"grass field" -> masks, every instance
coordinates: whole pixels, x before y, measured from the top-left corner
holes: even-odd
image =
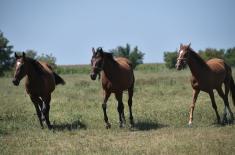
[[[235,124],[223,126],[215,124],[216,118],[209,97],[206,93],[200,93],[195,109],[193,126],[190,129],[187,125],[188,121],[188,112],[192,96],[192,90],[189,81],[190,72],[187,70],[181,71],[169,70],[160,65],[142,65],[137,68],[135,72],[136,82],[133,103],[133,112],[136,126],[132,129],[129,128],[129,122],[127,122],[126,127],[120,129],[118,121],[117,103],[113,96],[109,99],[108,106],[108,114],[110,122],[112,125],[111,129],[105,129],[101,105],[102,101],[102,91],[100,81],[91,81],[87,73],[65,74],[61,75],[67,83],[66,85],[57,87],[52,96],[50,118],[55,130],[41,129],[36,114],[34,107],[29,98],[25,93],[24,86],[22,81],[19,87],[14,87],[11,82],[11,78],[0,78],[0,154],[95,154],[99,155],[112,154],[186,154],[235,154]],[[215,92],[216,102],[221,116],[223,109],[223,102]],[[128,119],[127,93],[124,96],[125,112]],[[230,104],[234,113],[235,110],[230,98]],[[233,76],[235,79],[235,70],[233,70]]]

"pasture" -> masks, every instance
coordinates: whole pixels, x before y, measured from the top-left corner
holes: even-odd
[[[136,80],[133,101],[133,114],[135,122],[135,126],[132,130],[129,127],[127,99],[127,93],[124,94],[125,115],[127,120],[125,128],[119,128],[117,107],[117,103],[113,95],[109,99],[107,112],[111,125],[111,129],[105,129],[103,118],[103,112],[101,107],[102,101],[102,90],[100,81],[92,81],[86,68],[81,71],[75,71],[79,66],[73,66],[73,74],[65,74],[65,71],[61,71],[61,76],[66,80],[66,85],[63,86],[59,85],[53,93],[51,103],[50,120],[55,129],[50,131],[46,128],[42,130],[38,121],[34,107],[24,89],[24,79],[17,88],[11,82],[12,78],[8,77],[0,78],[0,150],[1,154],[95,154],[99,155],[112,154],[211,154],[228,154],[230,155],[235,153],[235,124],[223,126],[216,124],[216,117],[209,97],[206,93],[200,92],[195,108],[193,126],[189,128],[187,125],[189,108],[192,101],[192,89],[189,82],[190,72],[188,69],[182,71],[170,70],[166,69],[163,65],[155,64],[139,65],[135,71]],[[223,102],[216,92],[215,97],[219,112],[222,117],[223,111]],[[235,109],[230,98],[229,99],[231,108],[235,114]],[[233,78],[235,78],[235,69],[233,69]]]

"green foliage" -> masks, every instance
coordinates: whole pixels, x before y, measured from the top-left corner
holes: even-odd
[[[235,47],[227,49],[226,54],[225,52],[224,58],[227,63],[232,66],[235,66]]]
[[[219,50],[212,48],[207,48],[204,50],[199,50],[199,55],[206,61],[213,58],[217,58],[224,59],[226,63],[227,63],[231,66],[235,66],[235,47],[224,50],[226,49],[219,49]],[[174,68],[175,65],[177,60],[177,52],[175,51],[173,52],[165,52],[164,55],[164,59],[165,63],[168,68]]]
[[[114,54],[114,56],[126,57],[127,58],[132,62],[133,66],[134,69],[137,65],[138,65],[143,63],[144,53],[143,53],[139,50],[137,46],[134,47],[132,51],[131,48],[129,44],[126,44],[126,47],[120,46],[119,46],[115,49],[110,50],[110,52]]]
[[[40,55],[38,55],[36,51],[31,49],[30,50],[26,50],[25,53],[27,57],[34,59],[39,61],[46,62],[51,65],[54,69],[57,67],[56,62],[56,58],[51,54],[44,54],[44,53]],[[22,52],[15,52],[19,55],[22,55]]]
[[[171,69],[174,68],[175,68],[175,66],[177,59],[177,51],[173,52],[164,52],[164,59],[166,67]]]
[[[13,50],[13,46],[9,45],[9,43],[8,39],[4,37],[3,33],[0,30],[0,75],[1,77],[4,73],[6,71],[11,69],[13,62],[13,58],[12,60],[11,54],[13,53],[12,48]]]
[[[199,50],[199,54],[204,60],[208,60],[213,58],[217,58],[224,59],[224,54],[225,50],[223,49],[218,50],[213,48],[207,48],[203,51],[204,50]]]
[[[167,72],[168,70],[165,65],[164,63],[149,63],[147,64],[141,64],[137,66],[135,70],[138,71],[140,71],[146,73],[150,73],[163,72]]]
[[[84,74],[88,75],[90,72],[90,65],[58,65],[56,68],[56,73],[61,74]]]
[[[36,56],[36,60],[46,62],[50,64],[53,68],[56,68],[56,58],[51,54],[47,55],[49,54],[41,54],[43,55]]]
[[[26,50],[25,52],[27,57],[29,57],[33,59],[36,59],[37,53],[36,51],[32,50]]]

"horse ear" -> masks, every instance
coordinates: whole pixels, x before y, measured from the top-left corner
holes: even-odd
[[[180,49],[184,46],[182,45],[184,44],[180,43]]]
[[[93,55],[95,55],[95,50],[93,46],[92,49]]]
[[[16,59],[20,58],[19,57],[16,52],[14,54]]]
[[[191,45],[191,41],[188,45],[188,47],[189,49]]]
[[[96,52],[97,50],[97,55],[103,57],[104,53],[102,48],[101,47],[97,48]]]

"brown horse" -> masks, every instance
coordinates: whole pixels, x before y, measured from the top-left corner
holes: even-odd
[[[231,121],[235,120],[234,119],[234,117],[229,105],[228,99],[229,89],[230,89],[233,101],[234,106],[235,104],[235,86],[234,81],[232,75],[231,67],[230,67],[221,59],[216,59],[218,58],[211,59],[206,62],[195,52],[190,48],[190,44],[188,45],[184,45],[180,45],[179,55],[177,59],[176,67],[177,71],[182,69],[188,64],[192,74],[191,80],[191,84],[193,89],[193,101],[190,109],[189,124],[190,126],[192,123],[193,117],[193,113],[198,95],[200,91],[203,91],[209,94],[210,98],[211,98],[212,106],[216,114],[218,123],[220,123],[220,118],[215,101],[214,96],[213,89],[216,89],[219,95],[223,100],[224,102],[224,106],[223,123],[227,123],[227,109],[230,113]],[[224,82],[225,90],[225,94],[222,89],[222,85]]]
[[[51,67],[49,64],[37,61],[33,59],[26,57],[24,52],[23,51],[23,56],[18,56],[15,52],[16,63],[16,67],[13,81],[12,81],[14,85],[18,86],[21,80],[24,76],[26,76],[25,85],[26,91],[28,94],[35,107],[40,124],[43,129],[43,121],[45,120],[48,127],[50,129],[52,128],[51,124],[49,120],[49,112],[50,108],[51,94],[55,88],[55,85],[60,84],[65,84],[64,80],[54,72],[53,72]]]
[[[120,128],[121,126],[122,128],[125,122],[124,109],[124,105],[122,101],[123,93],[124,90],[128,90],[129,100],[128,98],[129,113],[130,113],[129,117],[131,126],[135,125],[134,124],[132,113],[132,101],[134,84],[135,80],[132,65],[130,61],[128,59],[120,57],[114,59],[112,54],[111,53],[107,53],[102,50],[102,48],[98,48],[96,51],[92,47],[93,55],[91,61],[92,70],[90,76],[92,80],[95,80],[98,74],[101,72],[102,88],[103,86],[104,94],[104,98],[102,106],[104,115],[104,120],[106,123],[106,128],[110,128],[111,124],[109,123],[106,111],[107,105],[107,101],[111,94],[112,93],[114,93],[116,98],[118,102],[118,106],[117,109],[119,113]]]

